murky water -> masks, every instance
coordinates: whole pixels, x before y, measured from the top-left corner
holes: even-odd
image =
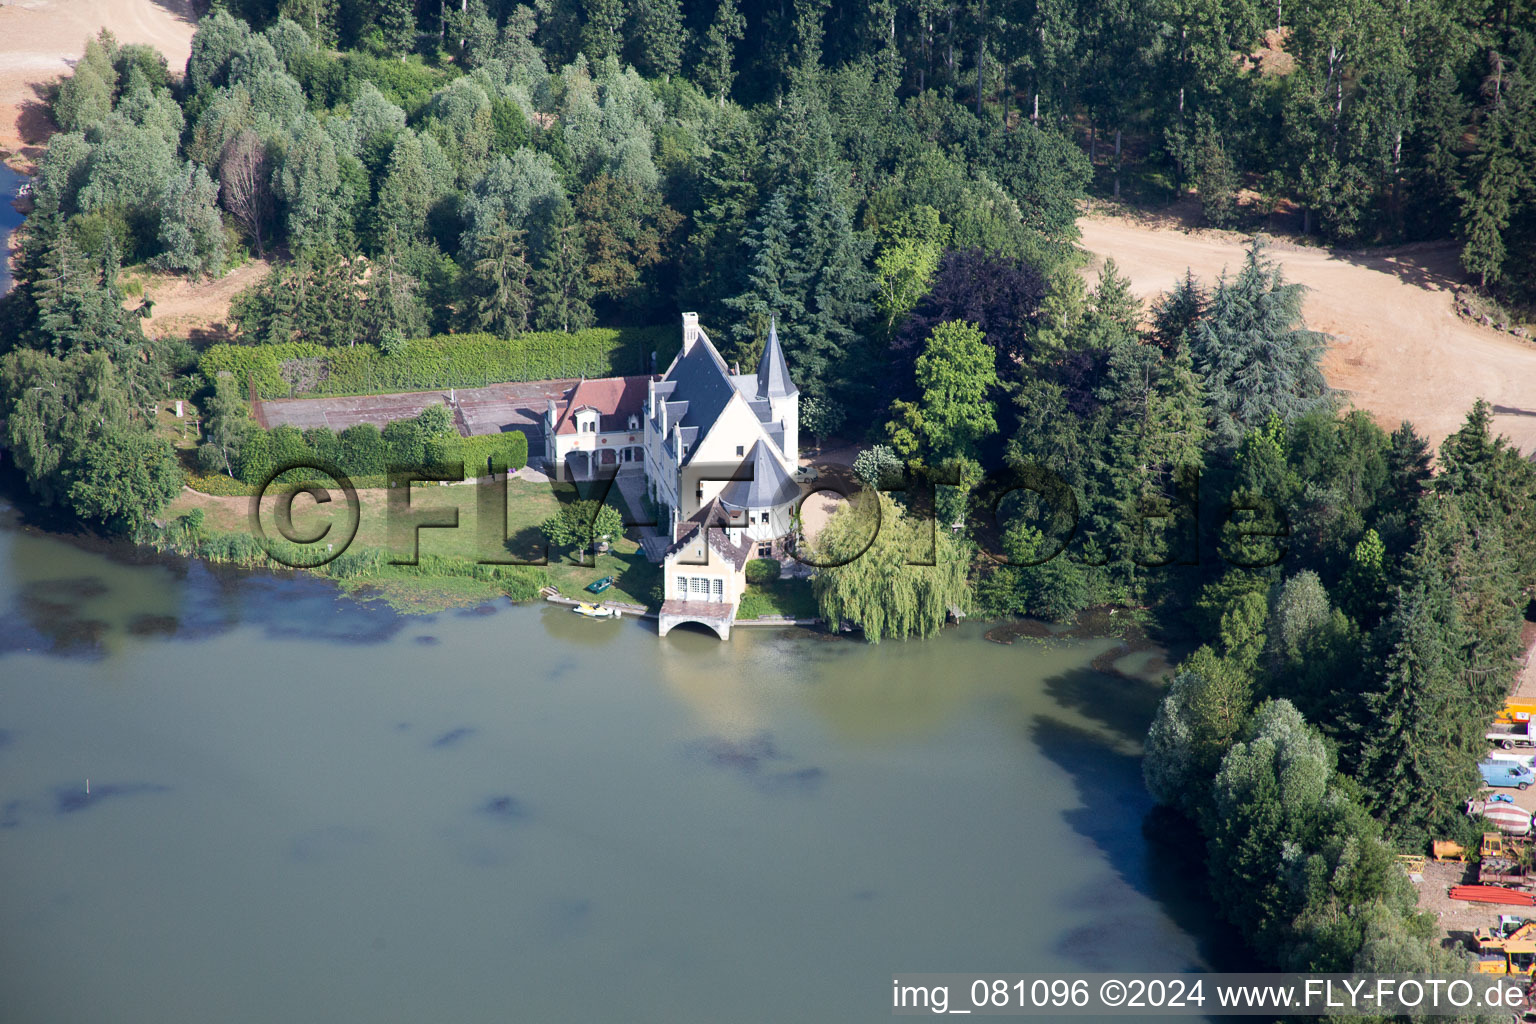
[[[740,629],[727,644],[682,630],[661,641],[641,621],[593,622],[550,607],[493,607],[416,619],[352,603],[316,581],[218,573],[196,563],[128,565],[17,527],[11,512],[0,517],[0,1017],[8,1022],[869,1021],[886,1019],[892,971],[1192,969],[1208,963],[1199,936],[1209,928],[1186,868],[1144,837],[1138,749],[1156,690],[1089,667],[1114,641],[987,642],[972,625],[926,643],[877,646]]]
[[[10,291],[13,281],[8,258],[10,233],[21,224],[24,218],[12,204],[19,188],[26,178],[0,162],[0,296]]]

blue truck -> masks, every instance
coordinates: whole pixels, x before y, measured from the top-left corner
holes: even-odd
[[[1531,768],[1517,762],[1505,761],[1484,761],[1479,763],[1479,770],[1484,783],[1491,787],[1511,787],[1525,791],[1536,779],[1536,773]]]

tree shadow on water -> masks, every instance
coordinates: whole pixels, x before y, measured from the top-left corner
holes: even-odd
[[[1164,690],[1163,684],[1117,673],[1106,667],[1116,658],[1113,652],[1094,660],[1107,669],[1078,668],[1050,677],[1043,683],[1046,695],[1067,709],[1105,728],[1117,739],[1138,745],[1143,742]]]
[[[1240,938],[1215,916],[1208,897],[1202,842],[1192,825],[1171,826],[1142,783],[1142,757],[1120,745],[1106,743],[1104,733],[1048,715],[1038,715],[1029,726],[1029,736],[1038,750],[1071,778],[1079,806],[1062,813],[1066,824],[1101,854],[1112,878],[1062,895],[1075,909],[1091,911],[1097,920],[1063,935],[1057,951],[1088,969],[1236,969],[1244,960]],[[1157,687],[1142,683],[1153,695],[1140,709],[1096,716],[1120,736],[1140,742],[1155,703]],[[1136,901],[1128,901],[1121,885],[1154,903],[1176,928],[1189,936],[1203,965],[1182,960],[1165,923],[1146,913],[1129,913]],[[1094,694],[1112,700],[1117,690],[1097,690],[1085,679],[1055,680],[1083,695]],[[1068,677],[1103,675],[1083,670]],[[1110,677],[1107,682],[1137,683]]]

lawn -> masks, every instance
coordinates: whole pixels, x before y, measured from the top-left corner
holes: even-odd
[[[410,488],[409,509],[398,505],[391,516],[388,489],[359,489],[357,533],[348,550],[384,549],[396,560],[411,559],[413,546],[417,554],[471,562],[517,559],[527,563],[543,563],[552,583],[567,595],[577,596],[588,583],[610,574],[618,578],[601,598],[653,607],[652,592],[660,580],[660,570],[645,559],[635,539],[617,538],[608,552],[582,560],[569,550],[549,550],[538,526],[557,509],[561,499],[549,484],[513,479],[507,483],[507,513],[503,531],[491,524],[483,537],[478,506],[484,497],[478,484],[429,485]],[[438,587],[436,578],[385,571],[379,575],[346,581],[347,589],[364,594],[375,593],[397,606],[409,605],[412,590],[420,590],[427,606],[439,607],[446,603],[472,603],[478,593],[492,593],[495,588],[463,579]],[[184,490],[165,512],[169,519],[199,508],[204,512],[203,534],[252,532],[249,497],[217,497]],[[333,488],[330,502],[322,504],[302,493],[292,499],[291,537],[315,537],[328,527],[330,531],[316,545],[339,542],[347,522],[346,502]],[[274,493],[263,500],[263,529],[273,534],[278,500]],[[609,502],[624,511],[616,488],[610,492]]]
[[[817,617],[819,610],[810,584],[807,580],[799,578],[784,578],[765,584],[752,584],[747,587],[737,613],[737,620],[779,616],[798,619],[807,619]]]

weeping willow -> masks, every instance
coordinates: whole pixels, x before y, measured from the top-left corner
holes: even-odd
[[[821,566],[812,581],[822,618],[832,626],[847,621],[860,628],[870,644],[885,638],[929,637],[944,626],[950,607],[968,607],[967,552],[944,529],[934,530],[931,523],[907,516],[889,497],[866,491],[862,498],[841,508],[822,530],[815,544],[815,562]]]

